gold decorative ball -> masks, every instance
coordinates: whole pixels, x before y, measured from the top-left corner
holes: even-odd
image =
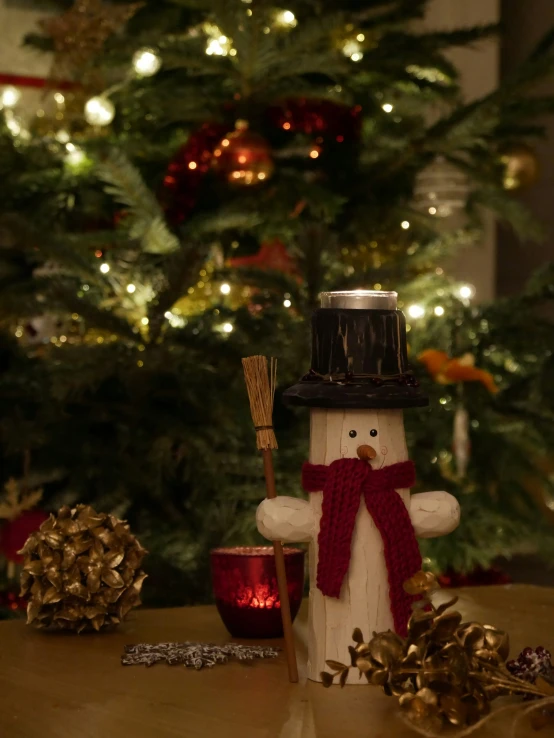
[[[522,143],[510,145],[501,151],[500,160],[504,168],[503,175],[503,184],[505,189],[514,191],[527,188],[534,184],[538,179],[540,172],[540,166],[536,153],[532,147]]]
[[[140,605],[140,592],[146,575],[140,568],[143,557],[147,553],[130,531],[128,524],[111,515],[97,512],[90,506],[78,505],[74,508],[64,507],[42,524],[38,531],[29,536],[21,552],[24,558],[21,580],[21,595],[28,598],[27,623],[43,629],[84,631],[100,629],[119,624],[133,607]]]
[[[264,137],[257,133],[250,131],[246,121],[238,120],[235,131],[226,135],[215,148],[212,163],[213,168],[219,173],[231,184],[239,186],[249,186],[263,183],[271,177],[274,169],[274,164],[270,146]]]

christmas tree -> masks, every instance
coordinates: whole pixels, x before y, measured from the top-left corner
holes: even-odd
[[[19,115],[13,90],[5,89],[1,139],[0,304],[2,309],[1,450],[3,478],[20,477],[23,457],[31,486],[42,486],[45,510],[80,501],[127,519],[149,553],[144,600],[163,605],[209,599],[208,551],[212,546],[255,540],[254,509],[263,496],[262,464],[253,451],[253,435],[239,359],[258,353],[278,357],[280,391],[295,382],[308,365],[309,316],[323,289],[395,289],[409,322],[411,361],[431,400],[429,409],[407,413],[409,445],[422,489],[444,489],[459,497],[463,522],[454,534],[424,544],[429,568],[467,571],[523,549],[551,555],[550,450],[554,441],[553,328],[544,309],[554,295],[551,266],[535,276],[521,295],[484,304],[475,301],[471,285],[458,283],[448,272],[449,256],[481,239],[484,213],[493,213],[525,239],[539,237],[540,229],[513,194],[536,176],[532,139],[544,132],[536,117],[554,111],[554,99],[534,89],[554,71],[554,35],[550,32],[516,73],[485,97],[466,103],[447,49],[473,44],[498,32],[493,26],[434,32],[418,30],[427,0],[291,0],[286,10],[263,0],[151,0],[133,4],[80,0],[65,4],[25,41],[32,47],[52,51],[51,109],[27,123]],[[278,490],[300,494],[299,467],[307,452],[307,416],[282,407],[277,397],[275,423],[281,449],[276,456]]]

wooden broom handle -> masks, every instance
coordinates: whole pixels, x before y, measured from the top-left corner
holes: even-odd
[[[273,543],[278,587],[280,599],[285,648],[290,683],[298,683],[298,673],[290,607],[286,577],[285,560],[282,542],[274,541]],[[277,497],[271,449],[262,449],[266,486],[267,498],[272,499]]]

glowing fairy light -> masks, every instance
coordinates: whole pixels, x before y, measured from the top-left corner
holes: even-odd
[[[391,104],[389,103],[385,103],[381,106],[383,111],[388,114],[392,112],[394,108],[395,107]]]
[[[134,54],[132,62],[135,71],[139,76],[148,77],[155,75],[161,67],[161,59],[154,49],[150,48],[141,48]]]
[[[0,102],[3,107],[10,108],[16,106],[19,101],[21,97],[21,91],[17,87],[11,86],[5,86],[0,93]]]
[[[110,270],[110,268],[109,264],[105,263],[102,263],[99,268],[100,270],[103,274],[107,274]]]
[[[410,222],[406,220],[405,220],[401,222],[401,228],[405,230],[409,229],[410,227]]]
[[[128,284],[126,288],[126,289],[129,294],[133,294],[136,290],[136,286],[133,284]]]
[[[222,294],[227,295],[231,292],[231,286],[227,283],[223,283],[220,287],[220,291]]]
[[[226,56],[230,53],[232,46],[232,40],[222,33],[221,29],[214,24],[208,23],[204,23],[203,29],[207,36],[207,41],[205,51],[206,55]]]
[[[285,27],[293,28],[297,25],[297,21],[295,15],[292,11],[288,10],[284,10],[277,13],[275,20],[276,24]]]
[[[355,39],[350,39],[343,44],[342,50],[343,54],[348,57],[355,62],[361,61],[363,57],[362,47],[359,42]]]
[[[232,332],[233,330],[233,326],[231,323],[227,322],[228,323],[224,323],[222,327],[223,332],[228,334]]]
[[[86,121],[91,125],[100,127],[109,125],[113,121],[115,114],[115,107],[111,101],[105,96],[97,96],[88,100],[85,105],[84,116]]]
[[[469,284],[461,285],[458,291],[459,296],[464,300],[470,300],[475,294],[475,287]]]
[[[408,312],[409,316],[416,319],[421,317],[425,314],[425,310],[422,306],[417,304],[409,305]]]
[[[439,317],[444,315],[445,311],[444,307],[440,306],[436,306],[434,309],[434,314]]]

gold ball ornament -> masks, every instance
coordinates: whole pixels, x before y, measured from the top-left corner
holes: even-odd
[[[503,175],[503,184],[505,189],[514,191],[527,188],[534,184],[538,179],[540,172],[540,166],[535,150],[526,144],[518,143],[507,147],[501,151],[500,160],[504,168]]]
[[[147,553],[130,531],[128,524],[111,515],[97,512],[90,506],[78,505],[74,508],[63,507],[42,524],[38,531],[29,536],[21,552],[24,558],[21,580],[21,595],[28,598],[27,623],[43,629],[58,630],[73,630],[79,633],[86,630],[98,630],[119,624],[133,607],[141,604],[140,593],[146,575],[140,568],[143,557]]]
[[[231,184],[242,186],[250,186],[262,183],[270,178],[274,169],[274,165],[270,146],[263,136],[249,130],[247,121],[238,120],[234,131],[223,138],[215,148],[212,163],[213,168],[219,173]]]

